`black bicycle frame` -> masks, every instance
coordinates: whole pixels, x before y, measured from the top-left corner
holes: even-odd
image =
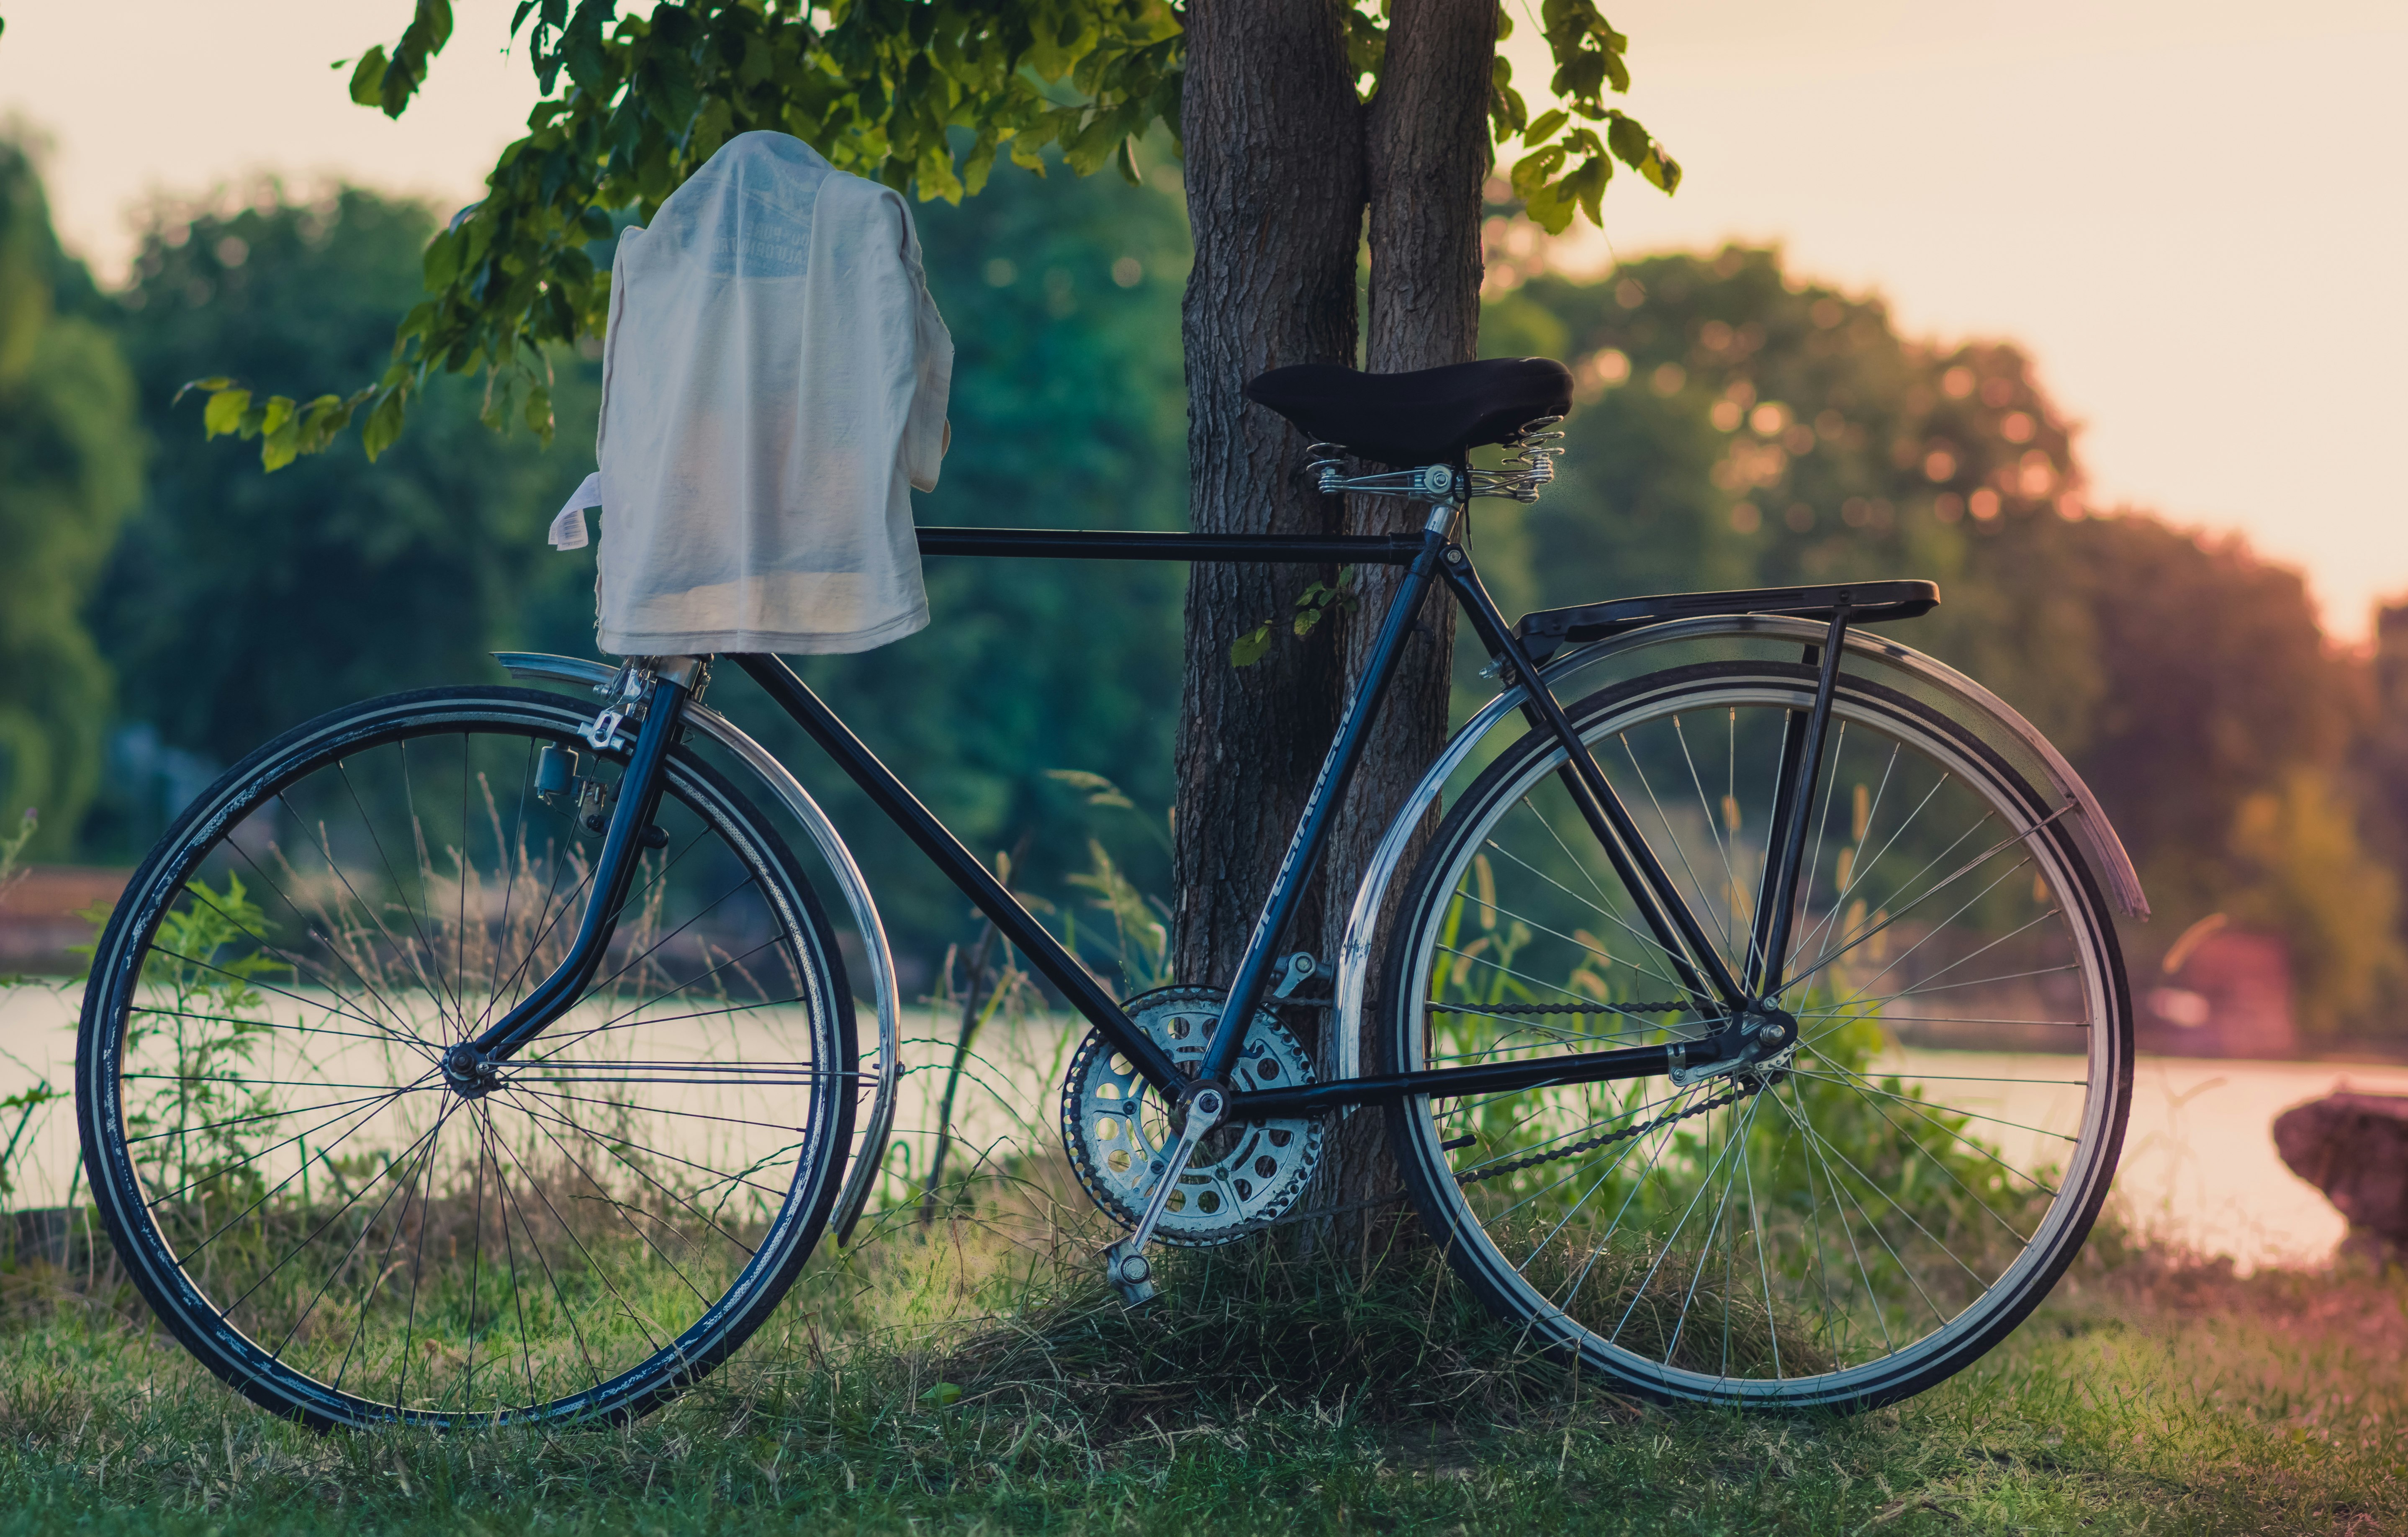
[[[924,527],[918,537],[924,554],[1307,564],[1388,564],[1406,569],[1255,923],[1195,1080],[1135,1025],[1103,984],[1025,909],[781,660],[762,653],[732,656],[1071,1004],[1163,1094],[1174,1102],[1200,1083],[1226,1084],[1273,968],[1275,953],[1325,850],[1334,809],[1341,803],[1421,605],[1434,581],[1443,581],[1509,683],[1525,688],[1524,717],[1564,745],[1563,783],[1690,998],[1691,1008],[1720,1024],[1713,1037],[1699,1041],[1265,1089],[1230,1089],[1230,1120],[1258,1120],[1417,1096],[1508,1093],[1541,1086],[1663,1075],[1684,1061],[1729,1057],[1738,1048],[1741,1019],[1780,985],[1804,826],[1820,760],[1850,609],[1843,598],[1831,611],[1812,712],[1793,719],[1784,744],[1774,837],[1744,980],[1731,971],[1678,891],[1448,530],[1460,508],[1442,505],[1419,536],[1250,536]],[[594,880],[596,893],[621,892],[633,871],[665,772],[664,725],[675,731],[683,692],[663,682],[624,779]],[[597,899],[554,978],[473,1044],[505,1056],[533,1037],[590,975],[609,938],[609,907]]]

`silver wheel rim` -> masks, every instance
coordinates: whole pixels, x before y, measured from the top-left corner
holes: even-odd
[[[1987,834],[1959,851],[1968,859],[2013,830],[2025,834],[1990,860],[2000,867],[2023,861],[2057,900],[2064,954],[2077,968],[2080,1015],[2064,1014],[2087,1033],[2080,1054],[2057,1058],[2073,1070],[2051,1073],[2057,1095],[2079,1094],[2079,1112],[2057,1111],[2047,1131],[2063,1139],[2063,1164],[2054,1174],[2026,1167],[2014,1170],[2031,1186],[2007,1203],[2023,1224],[2007,1228],[2014,1243],[2012,1259],[1971,1265],[1979,1288],[1958,1303],[1924,1298],[1927,1326],[1868,1349],[1861,1329],[1849,1340],[1826,1327],[1827,1355],[1797,1350],[1780,1358],[1784,1328],[1771,1321],[1795,1301],[1796,1287],[1783,1269],[1781,1224],[1763,1225],[1768,1192],[1747,1188],[1760,1169],[1766,1137],[1786,1135],[1807,1170],[1802,1184],[1820,1207],[1825,1228],[1859,1228],[1852,1260],[1857,1312],[1879,1323],[1903,1324],[1904,1318],[1888,1318],[1884,1295],[1899,1287],[1882,1277],[1886,1267],[1910,1283],[1916,1279],[1916,1265],[1869,1242],[1908,1227],[1865,1208],[1874,1179],[1859,1177],[1842,1148],[1822,1145],[1807,1096],[1827,1097],[1833,1087],[1873,1110],[1870,1123],[1901,1145],[1913,1145],[1981,1097],[1963,1087],[1942,1090],[1929,1074],[1899,1080],[1858,1065],[1853,1073],[1816,1055],[1851,1019],[1813,1005],[1813,992],[1844,963],[1831,958],[1832,951],[1870,948],[1858,931],[1873,926],[1870,912],[1851,927],[1849,899],[1818,908],[1810,891],[1794,946],[1811,974],[1784,993],[1784,1002],[1799,1010],[1801,1027],[1800,1059],[1787,1081],[1721,1109],[1538,1170],[1550,1179],[1575,1171],[1607,1198],[1622,1197],[1622,1205],[1601,1237],[1584,1246],[1584,1271],[1553,1271],[1543,1247],[1518,1247],[1498,1185],[1518,1199],[1537,1183],[1528,1171],[1460,1185],[1455,1178],[1531,1156],[1528,1147],[1477,1146],[1452,1156],[1441,1144],[1459,1140],[1487,1106],[1475,1101],[1418,1102],[1408,1131],[1412,1152],[1453,1209],[1462,1256],[1542,1338],[1578,1349],[1593,1362],[1642,1387],[1677,1398],[1802,1402],[1842,1401],[1879,1396],[1942,1366],[1951,1370],[1994,1341],[2042,1290],[2085,1231],[2107,1177],[2121,1125],[2117,1075],[2124,1070],[2116,1013],[2118,993],[2095,927],[2105,922],[2059,839],[2031,829],[2036,817],[1994,768],[1948,734],[1899,709],[1844,691],[1835,710],[1833,754],[1825,792],[1833,794],[1864,761],[1862,747],[1878,735],[1883,752],[1916,755],[1931,776],[1960,787],[1996,820]],[[1753,806],[1743,806],[1735,826],[1714,803],[1716,784],[1702,769],[1698,728],[1717,712],[1729,723],[1729,774],[1745,775],[1746,761],[1739,756],[1741,712],[1774,713],[1811,703],[1811,683],[1735,675],[1718,680],[1694,678],[1619,701],[1582,725],[1584,735],[1684,895],[1694,904],[1724,883],[1721,876],[1749,874],[1738,849],[1745,836],[1764,830]],[[1446,944],[1448,906],[1479,908],[1481,881],[1493,883],[1488,913],[1499,928],[1512,922],[1534,930],[1540,915],[1518,912],[1505,892],[1515,847],[1498,837],[1503,824],[1526,809],[1532,791],[1543,792],[1562,757],[1559,752],[1530,756],[1488,795],[1484,814],[1454,834],[1449,855],[1425,891],[1448,894],[1419,912],[1403,975],[1412,980],[1401,1045],[1409,1068],[1471,1054],[1430,1050],[1430,1042],[1463,1045],[1463,1034],[1432,1001],[1430,981],[1443,949],[1457,984],[1482,971],[1479,955],[1465,963],[1459,925],[1452,945]],[[1532,1114],[1526,1138],[1541,1153],[1632,1125],[1657,1122],[1740,1086],[1721,1078],[1678,1091],[1660,1078],[1636,1085],[1635,1111],[1617,1123],[1590,1110],[1573,1114],[1586,1136],[1548,1130],[1566,1118]],[[1875,851],[1865,869],[1847,870],[1859,888],[1874,883],[1885,855],[1912,836],[1904,817],[1885,826],[1883,808],[1899,806],[1901,784],[1893,763],[1889,781],[1868,797],[1870,813],[1851,806],[1853,847]],[[1675,1167],[1694,1170],[1703,1156],[1707,1174],[1684,1175],[1691,1194],[1665,1242],[1627,1243],[1639,1229],[1620,1226],[1646,1185],[1682,1185],[1662,1172]],[[1680,996],[1651,939],[1627,928],[1608,928],[1599,912],[1597,932],[1573,931],[1619,957],[1653,984],[1651,1003]],[[1680,788],[1691,802],[1685,840],[1683,808],[1673,803],[1666,776],[1649,773],[1646,750],[1626,741],[1634,733],[1667,730],[1677,718],[1684,749]],[[1632,1320],[1655,1312],[1665,1280],[1678,1281],[1688,1302],[1722,1303],[1712,1318],[1688,1306],[1666,1331],[1658,1316],[1645,1350],[1633,1348]],[[1610,1326],[1583,1291],[1598,1276],[1635,1257],[1624,1249],[1637,1249],[1647,1263],[1627,1298],[1617,1289]],[[1588,1040],[1574,1050],[1703,1032],[1659,1014],[1650,1035],[1629,1015],[1612,1023],[1612,1040]],[[1983,1133],[2022,1136],[2006,1128],[2008,1114],[1976,1104],[1965,1142],[1983,1142]],[[1556,1235],[1544,1241],[1569,1257],[1582,1224],[1578,1210],[1559,1214],[1533,1199],[1556,1225]],[[1584,997],[1584,990],[1534,985],[1552,980],[1524,970],[1515,986],[1561,1006]],[[1715,936],[1735,966],[1744,958],[1749,925],[1727,920]],[[1814,1256],[1827,1291],[1842,1291],[1835,1244],[1824,1242]],[[1927,895],[1935,904],[1967,893],[1993,872],[1977,864],[1972,874]],[[1987,1093],[2028,1094],[2021,1071],[2000,1070],[1979,1088]],[[1727,1267],[1721,1278],[1710,1275],[1717,1243],[1701,1243],[1694,1257],[1679,1248],[1684,1233],[1694,1240],[1701,1232],[1714,1233]],[[1827,823],[1818,855],[1816,828],[1809,828],[1807,857],[1836,875]],[[1697,1361],[1699,1324],[1725,1336],[1718,1359]],[[1762,1341],[1734,1355],[1727,1342],[1734,1326],[1743,1334],[1753,1321]],[[1545,835],[1578,848],[1586,829],[1559,824]],[[1527,888],[1546,889],[1547,870],[1514,871]],[[1719,838],[1700,836],[1696,827],[1713,828],[1725,822]],[[1825,1305],[1825,1326],[1845,1308]],[[2014,1165],[2015,1157],[2000,1151],[1993,1163]],[[1717,1155],[1724,1171],[1719,1185],[1712,1171]],[[1919,942],[1928,947],[1940,939],[1937,927]],[[1907,928],[1903,911],[1886,927]],[[1772,764],[1759,763],[1760,777],[1770,779]],[[1872,996],[1880,1004],[1899,994]],[[1759,1318],[1747,1317],[1752,1300]]]
[[[187,969],[223,975],[222,962],[244,955],[269,961],[247,1007],[263,1027],[240,1065],[203,1075],[121,1031],[93,1070],[120,1144],[109,1148],[120,1221],[137,1236],[130,1257],[208,1361],[262,1402],[335,1423],[395,1418],[488,1420],[639,1409],[703,1370],[754,1323],[789,1277],[830,1186],[837,1105],[851,1090],[839,1060],[843,1004],[817,955],[822,940],[777,864],[773,833],[748,824],[721,788],[674,760],[662,825],[671,840],[652,858],[662,878],[651,898],[643,878],[594,995],[511,1066],[494,1093],[473,1101],[430,1082],[430,1051],[533,986],[580,907],[581,865],[530,862],[518,836],[524,809],[494,803],[475,778],[476,752],[458,754],[470,812],[504,830],[491,839],[509,878],[495,891],[473,883],[478,843],[462,840],[469,877],[445,883],[440,839],[411,866],[406,844],[372,839],[351,845],[295,810],[293,792],[316,776],[364,777],[360,765],[394,744],[346,750],[273,796],[248,798],[229,778],[211,814],[195,823],[177,846],[183,884],[139,936],[147,955],[172,934],[177,912],[210,917],[221,947]],[[237,1116],[191,1120],[229,1171],[254,1166],[265,1207],[194,1201],[154,1168],[159,1079],[175,1087],[219,1079],[277,1113],[255,1136]],[[323,739],[350,740],[364,720],[412,723],[410,752],[477,738],[497,745],[572,740],[574,706],[555,712],[533,700],[432,699],[337,721]],[[657,1129],[721,1114],[741,1096],[784,1102],[774,1123],[754,1113],[709,1151]],[[768,839],[681,899],[671,871],[684,847]],[[436,1301],[459,1277],[440,1278],[441,1245],[478,1277],[449,1336]],[[161,977],[111,977],[117,1012],[156,1015]],[[785,1014],[767,1027],[798,1048],[767,1062],[757,1041],[733,1050],[717,1039],[741,1025]],[[247,1238],[246,1223],[268,1234],[253,1277],[212,1250]],[[372,1348],[392,1312],[405,1313],[397,1359],[413,1369],[380,1366]],[[309,740],[275,754],[240,781],[243,785],[315,756]],[[655,1305],[632,1287],[648,1266],[683,1289]],[[709,918],[749,891],[752,923],[736,950],[726,942],[744,923]],[[294,1304],[272,1318],[268,1298],[289,1280]],[[228,871],[244,876],[249,915],[233,903]],[[370,891],[369,862],[387,867],[382,890]],[[745,1135],[774,1156],[732,1151]]]

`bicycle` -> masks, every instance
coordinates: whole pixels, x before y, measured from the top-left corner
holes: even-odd
[[[1570,379],[1559,364],[1518,359],[1380,378],[1332,367],[1276,370],[1247,388],[1310,435],[1320,490],[1386,494],[1429,509],[1418,533],[1341,538],[924,528],[927,555],[1396,565],[1405,572],[1233,978],[1115,998],[780,660],[731,657],[988,917],[1090,1028],[1061,1091],[1065,1151],[1087,1193],[1128,1230],[1103,1260],[1131,1304],[1155,1292],[1150,1245],[1219,1243],[1303,1214],[1330,1118],[1379,1107],[1412,1209],[1461,1279],[1536,1342],[1655,1400],[1859,1409],[1917,1392],[1973,1361],[2027,1315],[2083,1243],[2114,1173],[2131,1085],[2130,998],[2108,903],[2146,912],[2133,868],[2081,779],[2021,716],[1956,671],[1862,627],[1928,612],[1938,589],[1908,580],[1620,599],[1504,619],[1455,535],[1475,496],[1534,500],[1553,477]],[[428,689],[335,711],[261,747],[186,810],[134,878],[98,944],[78,1040],[78,1115],[93,1198],[132,1280],[182,1344],[254,1402],[318,1427],[628,1418],[691,1386],[763,1323],[826,1230],[846,1242],[880,1173],[894,1111],[899,992],[871,891],[838,832],[793,772],[702,698],[710,658],[601,663],[509,653],[513,676],[594,688],[602,704],[509,685]],[[1421,599],[1443,584],[1491,658],[1498,691],[1431,763],[1361,880],[1326,998],[1344,1026],[1326,1063],[1284,1022],[1315,959],[1278,954]],[[765,806],[802,827],[859,939],[848,958],[811,880]],[[2049,1071],[1960,1049],[2002,1034],[2054,1049]],[[867,970],[880,1033],[871,1063],[857,1054],[853,972]],[[1409,871],[1404,856],[1450,784],[1462,783]],[[1503,444],[1503,468],[1473,469],[1470,448]],[[1625,670],[1584,696],[1562,685]]]

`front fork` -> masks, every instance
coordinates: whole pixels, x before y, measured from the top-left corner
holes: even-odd
[[[439,1060],[446,1085],[467,1099],[481,1098],[498,1085],[501,1068],[580,998],[602,963],[648,846],[665,785],[668,754],[681,736],[684,709],[706,679],[704,658],[677,656],[623,668],[596,718],[580,733],[599,751],[626,745],[623,731],[638,721],[635,742],[604,832],[604,842],[590,879],[591,896],[574,941],[559,965],[523,1000],[480,1035],[452,1045]]]

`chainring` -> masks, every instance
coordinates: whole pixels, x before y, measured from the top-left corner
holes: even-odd
[[[1228,1243],[1284,1213],[1302,1195],[1319,1164],[1323,1132],[1317,1116],[1222,1126],[1204,1139],[1167,1206],[1154,1236],[1175,1246],[1202,1246]],[[1135,1227],[1176,1136],[1160,1095],[1110,1042],[1091,1029],[1068,1071],[1062,1100],[1062,1135],[1072,1168],[1096,1204],[1127,1227]],[[1217,988],[1173,985],[1140,995],[1124,1004],[1133,1022],[1191,1076],[1197,1071],[1226,996]],[[1312,1061],[1299,1041],[1265,1008],[1260,1008],[1230,1078],[1240,1090],[1315,1082]]]

